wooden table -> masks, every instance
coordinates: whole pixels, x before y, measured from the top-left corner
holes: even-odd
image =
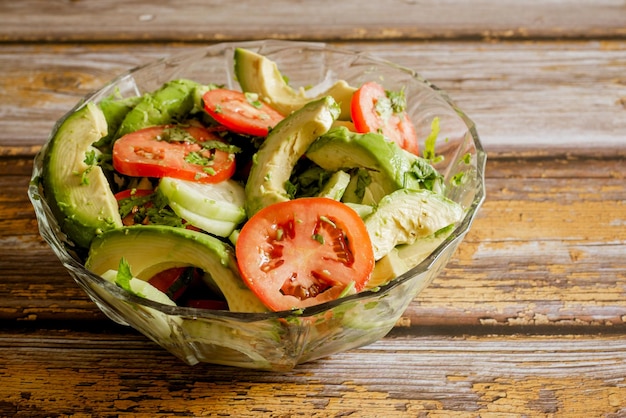
[[[259,416],[264,417],[321,416],[379,417],[626,416],[626,4],[621,0],[524,1],[488,0],[477,2],[423,0],[385,1],[180,1],[138,2],[114,0],[70,1],[24,0],[0,4],[0,417],[97,416]],[[68,275],[38,233],[34,214],[26,194],[33,158],[57,120],[86,93],[129,68],[175,52],[225,40],[266,38],[317,40],[367,52],[413,68],[444,90],[474,119],[488,154],[487,199],[472,229],[441,276],[413,302],[397,326],[383,341],[305,365],[286,373],[261,372],[209,365],[187,366],[133,330],[107,320]]]

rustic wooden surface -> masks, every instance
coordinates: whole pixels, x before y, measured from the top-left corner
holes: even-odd
[[[316,2],[280,1],[257,3],[249,1],[176,2],[64,1],[0,2],[0,317],[0,417],[113,416],[354,416],[379,417],[626,416],[626,26],[626,4],[622,1],[458,1]],[[489,156],[487,168],[487,199],[470,233],[440,277],[412,303],[395,330],[377,343],[305,365],[286,373],[260,372],[208,365],[186,366],[142,336],[105,318],[74,283],[38,234],[35,216],[26,195],[34,154],[45,140],[53,124],[85,94],[123,71],[165,55],[219,40],[272,38],[324,40],[345,48],[362,50],[414,68],[445,91],[474,119]]]

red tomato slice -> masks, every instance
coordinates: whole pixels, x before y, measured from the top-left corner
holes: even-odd
[[[415,128],[408,115],[405,111],[398,113],[389,112],[389,115],[382,115],[377,105],[381,100],[389,100],[383,87],[375,82],[369,82],[362,85],[354,94],[351,103],[351,116],[357,132],[364,133],[371,132],[383,134],[389,140],[408,151],[418,155],[418,142]]]
[[[176,267],[161,271],[152,277],[148,282],[153,286],[164,293],[165,293],[174,301],[180,298],[189,285],[190,281],[194,277],[186,272],[187,267]]]
[[[207,92],[203,95],[204,107],[206,112],[219,123],[234,132],[254,136],[267,136],[270,128],[272,128],[285,117],[265,103],[258,100],[249,100],[246,94],[238,91],[225,89],[215,89]]]
[[[113,165],[116,170],[125,175],[140,177],[155,177],[159,178],[167,176],[185,180],[193,180],[201,182],[216,183],[230,178],[235,171],[235,162],[234,155],[221,150],[212,150],[202,149],[200,143],[212,140],[223,142],[220,137],[201,127],[186,127],[156,126],[135,131],[120,138],[114,143],[113,152]],[[195,142],[181,141],[169,141],[164,139],[170,129],[182,129],[194,138]]]
[[[119,192],[114,195],[114,196],[118,202],[125,199],[132,198],[137,198],[147,196],[155,192],[154,190],[148,189],[127,189]]]
[[[268,308],[277,311],[311,306],[338,298],[350,283],[354,282],[355,290],[360,291],[369,279],[374,267],[373,249],[364,223],[355,211],[346,205],[331,199],[314,197],[297,199],[268,206],[255,214],[242,228],[236,246],[236,255],[241,275],[248,286]]]

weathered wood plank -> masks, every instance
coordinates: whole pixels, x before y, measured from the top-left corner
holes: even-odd
[[[538,43],[392,43],[338,44],[346,48],[362,50],[417,70],[439,87],[447,91],[456,102],[476,123],[484,145],[491,152],[557,150],[585,153],[599,149],[626,148],[626,42],[544,42]],[[3,74],[0,85],[0,155],[32,155],[46,139],[55,121],[75,105],[81,97],[127,69],[166,55],[196,47],[188,45],[132,45],[50,46],[5,45],[0,47],[0,66]]]
[[[187,366],[141,337],[83,332],[52,331],[48,333],[8,332],[0,335],[0,416],[35,417],[81,414],[93,416],[191,415],[276,417],[283,416],[353,416],[366,417],[447,416],[464,413],[479,416],[617,416],[626,412],[626,389],[622,383],[626,374],[626,344],[621,337],[586,337],[571,335],[552,337],[489,336],[479,337],[414,336],[410,338],[389,337],[369,346],[300,366],[291,372],[271,373],[208,365]]]
[[[219,0],[208,2],[198,0],[192,1],[129,2],[116,0],[49,2],[45,0],[23,0],[16,2],[0,2],[0,41],[189,41],[217,41],[233,39],[258,39],[270,37],[326,40],[435,39],[453,39],[464,38],[477,39],[510,38],[523,39],[550,38],[613,38],[626,36],[625,20],[626,10],[623,2],[616,0],[539,1],[483,0],[475,2],[453,1],[442,2],[434,0],[413,1],[391,0],[372,2],[342,2],[323,0],[313,2],[281,0],[263,2]],[[92,16],[98,16],[96,25]]]

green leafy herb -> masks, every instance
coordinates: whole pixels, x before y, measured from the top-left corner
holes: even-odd
[[[376,112],[380,115],[383,120],[389,119],[393,114],[397,114],[403,112],[406,108],[406,100],[404,90],[401,90],[397,92],[385,90],[385,97],[380,99],[376,102],[375,107]]]
[[[320,244],[324,244],[325,242],[323,235],[319,234],[313,234],[311,238],[316,241],[320,243]]]
[[[366,188],[371,184],[372,180],[371,176],[367,170],[359,168],[356,174],[357,178],[356,179],[356,187],[354,192],[357,197],[362,200],[365,195]]]
[[[195,138],[186,130],[179,126],[175,126],[164,129],[161,135],[156,138],[158,140],[167,142],[171,143],[184,142],[193,143],[197,142]]]
[[[132,221],[128,221],[129,224],[156,224],[177,227],[183,227],[183,221],[168,205],[168,200],[161,193],[154,193],[144,196],[131,196],[118,202],[119,206],[119,212],[122,219],[128,219],[129,216],[132,217]]]
[[[244,94],[246,98],[247,101],[254,107],[258,109],[262,107],[262,104],[259,99],[259,95],[255,93],[249,92],[245,92]]]
[[[206,156],[200,152],[196,151],[190,151],[184,158],[185,162],[192,164],[203,166],[209,166],[214,164],[214,160],[212,156]]]
[[[116,277],[115,282],[119,287],[129,292],[129,293],[136,294],[132,289],[130,283],[133,277],[130,266],[126,259],[122,257],[120,260]],[[141,296],[140,294],[136,296]]]
[[[423,158],[416,158],[412,163],[410,169],[405,174],[405,180],[404,178],[405,185],[414,183],[416,181],[422,188],[434,191],[435,187],[443,181],[441,174],[435,169],[427,159]]]
[[[390,102],[391,108],[394,113],[399,113],[403,112],[406,108],[406,99],[404,89],[397,92],[389,91],[385,91],[386,95]]]
[[[439,118],[435,117],[431,123],[431,131],[425,141],[425,146],[423,154],[425,158],[433,163],[439,162],[443,160],[443,156],[437,156],[435,151],[435,147],[436,141],[440,132]]]
[[[241,152],[241,148],[234,145],[216,140],[207,140],[209,141],[199,142],[197,143],[202,146],[203,149],[208,150],[219,150],[227,153],[234,154]]]
[[[298,190],[298,186],[297,185],[292,183],[291,181],[287,180],[284,184],[285,189],[286,193],[289,198],[290,199],[294,199],[296,196]]]
[[[297,164],[289,180],[288,191],[292,198],[299,197],[305,197],[316,196],[321,190],[332,174],[326,170],[316,165],[307,166],[304,162],[303,164]]]
[[[91,171],[98,163],[98,156],[95,150],[90,150],[85,153],[85,158],[83,161],[88,167],[81,174],[81,185],[88,185],[89,181],[88,176]]]
[[[451,182],[453,184],[457,186],[458,186],[464,183],[466,178],[466,173],[462,172],[459,172],[452,177]]]

